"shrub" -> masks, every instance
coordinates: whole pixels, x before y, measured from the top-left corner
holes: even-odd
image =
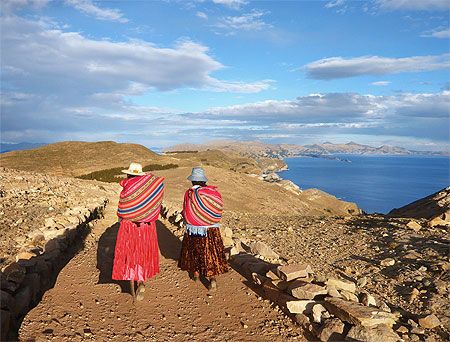
[[[88,174],[83,175],[76,177],[80,179],[95,180],[112,183],[115,182],[119,182],[122,178],[118,176],[124,175],[120,172],[128,167],[118,167],[116,168],[106,169],[92,172]],[[158,164],[150,164],[143,167],[143,171],[145,172],[149,171],[162,170],[176,168],[179,166],[176,164],[168,164],[164,165]]]

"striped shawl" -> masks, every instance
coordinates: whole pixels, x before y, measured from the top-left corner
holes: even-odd
[[[221,195],[215,186],[207,186],[203,187],[195,186],[186,191],[184,199],[183,210],[183,216],[186,224],[194,226],[209,226],[217,224],[221,219],[223,208],[223,203]]]
[[[121,218],[136,222],[149,222],[156,221],[159,216],[164,190],[164,186],[163,182],[164,178],[156,176],[152,174],[141,176],[123,180],[119,183],[123,188],[120,194],[117,215]]]

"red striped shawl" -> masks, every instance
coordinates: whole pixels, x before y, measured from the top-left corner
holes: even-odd
[[[163,182],[164,178],[156,176],[152,174],[122,180],[120,184],[123,188],[120,194],[117,215],[123,219],[125,219],[136,222],[149,222],[156,221],[159,216],[164,190],[164,186]]]
[[[220,222],[223,209],[223,203],[221,195],[215,186],[207,186],[203,187],[193,187],[186,191],[184,199],[183,212],[183,216],[186,223],[195,226],[209,226]]]

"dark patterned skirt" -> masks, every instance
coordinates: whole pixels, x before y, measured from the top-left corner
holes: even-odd
[[[191,273],[197,272],[201,275],[208,277],[219,275],[228,271],[228,266],[225,255],[223,243],[219,228],[208,228],[207,235],[206,237],[198,236],[192,236],[186,233],[184,235],[182,243],[181,253],[178,265],[182,270],[185,270]]]

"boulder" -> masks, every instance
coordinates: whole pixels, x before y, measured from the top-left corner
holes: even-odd
[[[26,271],[25,267],[24,267],[20,265],[16,262],[10,264],[3,270],[3,274],[6,276],[6,280],[9,281],[19,284],[23,281],[24,277],[25,277]]]
[[[289,264],[291,265],[278,266],[278,271],[282,279],[288,281],[293,280],[297,278],[306,278],[310,274],[313,272],[311,267],[307,264]]]
[[[291,314],[292,313],[297,314],[297,313],[308,314],[312,313],[312,309],[314,305],[319,303],[320,302],[309,300],[291,300],[286,303],[287,308]]]
[[[328,293],[326,288],[315,284],[302,281],[303,280],[296,279],[289,285],[288,289],[291,294],[296,298],[301,299],[313,299],[319,295],[324,295]]]
[[[272,259],[278,259],[279,255],[273,251],[270,247],[263,242],[258,241],[254,243],[250,244],[250,250],[252,254],[259,255],[265,258]]]
[[[379,325],[372,327],[367,327],[359,325],[352,327],[348,333],[346,337],[346,341],[371,342],[381,342],[379,341],[388,342],[396,342],[403,341],[392,329],[391,327],[384,325]]]
[[[337,298],[327,297],[324,302],[325,307],[330,313],[344,321],[352,324],[370,327],[382,324],[391,327],[396,322],[397,318],[394,314],[388,313],[376,308],[368,307],[362,305],[358,303],[347,301]]]
[[[321,323],[322,321],[322,313],[327,311],[326,310],[325,307],[321,304],[315,304],[312,309],[313,322],[314,321],[316,323]]]
[[[341,320],[337,318],[333,318],[333,319],[326,320],[325,322],[318,332],[318,336],[319,340],[323,342],[330,341],[340,341],[344,340],[343,334],[344,330],[344,324]]]
[[[366,292],[362,292],[360,295],[360,301],[363,305],[368,306],[377,306],[377,304],[375,299],[373,296]]]
[[[422,227],[417,221],[413,220],[412,220],[408,222],[406,226],[411,229],[415,231],[416,232],[418,232]]]
[[[419,319],[418,321],[420,326],[423,328],[428,329],[432,329],[440,325],[441,325],[441,323],[439,319],[436,315],[432,314],[431,314],[427,316]]]
[[[333,278],[329,278],[326,283],[327,287],[333,287],[339,290],[343,290],[354,293],[356,291],[356,287],[355,283],[350,281]]]
[[[359,300],[357,296],[353,293],[348,291],[342,290],[340,292],[343,298],[349,301],[358,302],[359,302]]]

